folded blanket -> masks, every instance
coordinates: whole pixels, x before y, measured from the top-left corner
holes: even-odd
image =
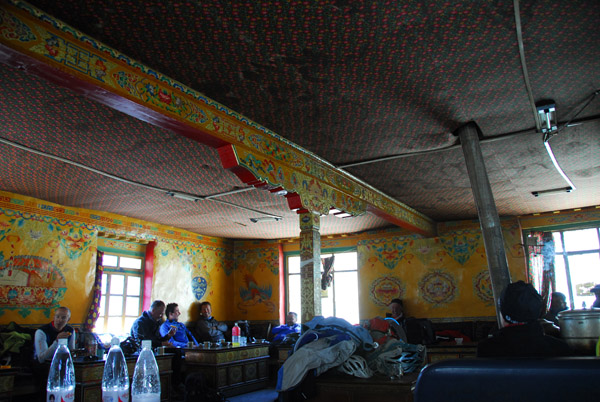
[[[0,351],[0,355],[4,355],[6,352],[19,353],[22,346],[28,342],[32,341],[31,335],[19,332],[14,331],[12,332],[4,332],[0,333],[0,338],[2,341],[2,348]]]

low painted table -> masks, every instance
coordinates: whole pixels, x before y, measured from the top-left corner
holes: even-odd
[[[101,385],[105,361],[104,359],[94,360],[87,360],[80,358],[74,358],[73,360],[76,380],[75,401],[92,402],[102,402],[102,394]],[[158,365],[161,384],[161,402],[170,402],[172,363],[173,354],[167,353],[167,354],[155,356]],[[126,358],[128,369],[128,373],[131,381],[138,356]]]
[[[250,344],[246,346],[237,347],[197,348],[185,348],[185,374],[200,372],[204,374],[208,383],[226,396],[232,396],[257,390],[266,387],[269,379],[268,372],[268,361],[269,357],[268,344]]]
[[[382,375],[377,374],[370,378],[360,378],[340,373],[335,370],[331,370],[316,378],[315,383],[315,387],[316,395],[309,400],[312,402],[321,402],[342,401],[349,402],[380,401],[413,402],[412,388],[416,382],[419,373],[411,373],[396,379],[391,379]]]
[[[443,343],[427,346],[427,362],[428,364],[443,360],[452,359],[457,359],[476,358],[477,343],[466,343],[459,345],[450,342],[448,343]]]
[[[0,401],[11,401],[14,385],[15,376],[16,376],[19,370],[12,368],[4,368],[0,370]]]

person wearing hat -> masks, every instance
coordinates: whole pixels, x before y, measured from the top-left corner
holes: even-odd
[[[566,296],[560,292],[552,292],[551,297],[550,308],[544,317],[544,319],[554,323],[557,326],[559,326],[559,321],[557,316],[559,312],[564,311],[568,309],[566,300]]]
[[[592,293],[595,294],[596,299],[592,305],[592,308],[600,308],[600,285],[597,285],[590,289],[591,294]]]
[[[542,298],[532,285],[521,281],[511,283],[504,289],[498,301],[498,307],[501,314],[501,329],[490,338],[480,341],[477,347],[477,357],[536,357],[567,356],[571,354],[569,346],[563,340],[545,334],[541,325],[538,320],[541,316],[543,307]]]

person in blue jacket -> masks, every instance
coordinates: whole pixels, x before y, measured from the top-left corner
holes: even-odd
[[[193,342],[195,346],[198,346],[198,342],[184,324],[178,321],[179,316],[181,314],[177,303],[168,303],[165,312],[167,319],[160,327],[160,332],[161,336],[165,336],[174,328],[176,332],[170,340],[171,344],[177,347],[187,347],[189,342]]]
[[[283,341],[286,336],[292,333],[301,333],[301,325],[297,323],[297,314],[294,312],[289,312],[286,316],[286,324],[278,326],[272,329],[273,338],[273,342],[277,343]]]
[[[175,335],[175,328],[165,335],[161,335],[159,330],[161,325],[165,309],[165,303],[159,299],[152,302],[149,311],[144,311],[142,315],[134,321],[131,330],[131,336],[139,341],[146,340],[152,340],[152,347],[157,347],[162,346],[171,347],[173,346],[170,340]]]

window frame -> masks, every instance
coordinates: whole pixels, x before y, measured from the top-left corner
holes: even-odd
[[[574,295],[574,287],[572,281],[571,268],[569,264],[569,257],[573,256],[591,254],[597,253],[600,258],[600,222],[596,221],[576,224],[570,224],[547,227],[534,227],[523,230],[523,238],[527,240],[529,233],[539,231],[552,233],[554,240],[557,233],[560,238],[562,251],[557,251],[555,239],[555,248],[554,259],[555,271],[554,286],[556,286],[558,273],[556,269],[557,261],[561,257],[567,277],[566,278],[567,293],[564,289],[556,288],[556,291],[562,292],[566,294],[569,309],[578,309],[582,307],[581,305],[576,305],[577,302]],[[598,237],[599,245],[598,249],[571,251],[565,250],[564,232],[585,230],[594,228]],[[527,261],[527,268],[529,272],[529,261]],[[586,308],[590,308],[591,304],[586,304]],[[524,247],[528,251],[529,247]]]
[[[109,318],[119,316],[109,314],[111,296],[121,297],[122,300],[120,308],[121,312],[121,323],[122,333],[114,335],[123,335],[127,333],[127,327],[131,326],[126,324],[127,319],[137,318],[141,315],[143,308],[144,289],[145,269],[144,271],[145,256],[139,254],[118,252],[114,250],[103,250],[103,256],[113,256],[117,257],[117,266],[106,266],[102,261],[103,276],[100,303],[104,305],[98,309],[105,314],[98,316],[96,327],[100,326],[98,324],[102,319],[102,327],[105,331],[111,332],[108,327]],[[139,297],[137,312],[136,316],[126,314],[127,301],[128,295],[128,282],[131,277],[139,278],[140,287],[138,295],[128,297]],[[110,293],[111,289],[111,283],[114,275],[120,275],[124,277],[122,293]],[[139,259],[141,263],[139,269],[131,268],[122,268],[120,265],[121,257]]]
[[[575,301],[574,288],[572,281],[571,267],[570,266],[569,257],[585,255],[596,254],[599,256],[599,261],[598,268],[600,268],[600,225],[596,226],[564,228],[560,230],[552,230],[553,235],[558,234],[560,238],[562,251],[556,251],[556,245],[555,248],[555,266],[556,264],[556,260],[562,256],[565,272],[567,276],[566,279],[568,291],[567,297],[569,301],[569,307],[572,309],[580,308],[582,306],[577,306]],[[573,251],[568,251],[565,246],[565,232],[574,231],[586,230],[588,229],[595,229],[595,232],[598,239],[598,248],[594,249]],[[586,306],[587,308],[591,308],[591,304]]]
[[[290,275],[301,277],[301,272],[289,274],[289,259],[293,257],[300,257],[300,251],[290,252],[284,253],[284,259],[285,285],[286,289],[285,296],[285,312],[290,311]],[[356,269],[350,270],[346,270],[346,269],[339,271],[345,273],[353,272],[356,274],[357,284],[358,284],[359,259],[357,247],[343,247],[339,248],[330,248],[321,250],[320,258],[326,258],[327,256],[336,255],[347,253],[356,253]],[[335,278],[336,272],[334,269],[333,276],[332,286],[327,290],[331,292],[330,296],[333,300],[333,315],[336,316],[335,287]],[[297,311],[299,323],[301,321],[301,311]],[[321,264],[321,274],[324,267]],[[361,318],[357,317],[357,324]]]

